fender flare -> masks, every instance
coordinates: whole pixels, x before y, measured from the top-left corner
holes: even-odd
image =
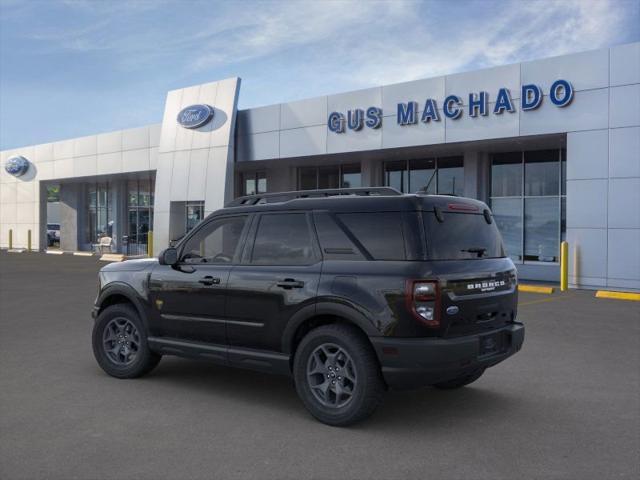
[[[368,336],[381,336],[381,333],[377,330],[372,322],[361,312],[353,306],[346,304],[342,301],[339,303],[328,300],[324,300],[314,304],[305,306],[293,315],[284,330],[282,338],[282,351],[287,354],[291,354],[293,349],[292,346],[297,329],[311,318],[323,315],[328,315],[342,318],[360,329]]]
[[[135,289],[126,283],[118,282],[114,282],[107,285],[100,293],[94,305],[99,309],[102,309],[102,306],[107,299],[115,295],[120,295],[126,298],[133,305],[148,332],[148,324],[146,310],[139,298],[139,296]]]

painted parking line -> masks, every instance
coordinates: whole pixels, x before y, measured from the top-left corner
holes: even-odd
[[[558,300],[560,300],[570,298],[574,298],[575,296],[576,295],[571,295],[565,293],[565,294],[530,301],[526,302],[518,303],[518,306],[524,306],[542,303],[552,302]]]

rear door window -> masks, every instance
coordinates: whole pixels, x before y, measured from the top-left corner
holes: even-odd
[[[310,265],[316,260],[309,222],[305,213],[292,213],[290,214],[265,214],[260,217],[257,229],[251,257],[251,264],[258,265]]]
[[[483,214],[478,214],[451,212],[442,212],[442,221],[438,220],[434,212],[423,213],[426,232],[428,256],[431,260],[453,260],[468,259],[497,258],[505,256],[502,239],[494,221],[488,224]]]
[[[374,212],[372,213],[358,213],[338,214],[337,217],[354,237],[375,260],[406,260],[407,257],[403,232],[402,216],[400,212]]]

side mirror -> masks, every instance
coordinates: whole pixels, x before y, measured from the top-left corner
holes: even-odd
[[[161,252],[158,257],[160,265],[167,265],[172,266],[178,263],[178,256],[177,249],[173,247],[169,247]]]

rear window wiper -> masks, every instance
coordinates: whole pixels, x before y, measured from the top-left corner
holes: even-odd
[[[471,247],[471,248],[459,250],[462,252],[475,253],[478,257],[482,257],[486,254],[487,250],[487,248],[477,247]]]

